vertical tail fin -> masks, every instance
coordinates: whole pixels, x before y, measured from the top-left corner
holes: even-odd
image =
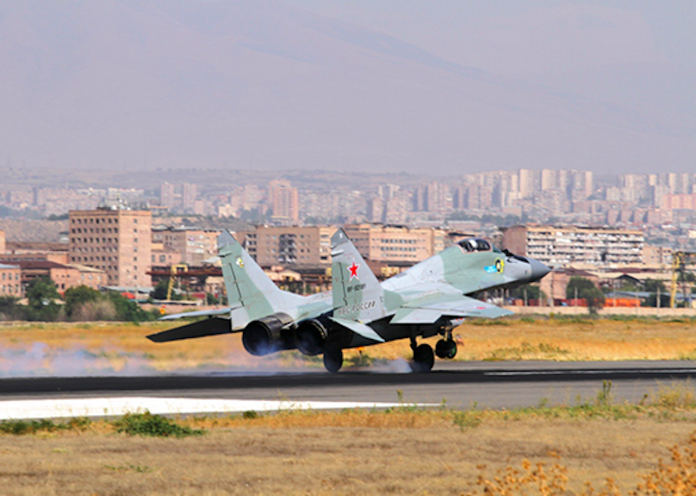
[[[369,323],[380,318],[385,315],[384,302],[384,292],[379,282],[354,245],[341,228],[331,237],[332,247],[332,287],[334,316],[346,320],[351,320],[364,323]]]
[[[245,308],[250,320],[263,317],[297,304],[302,297],[280,290],[246,251],[227,230],[218,236],[218,249],[222,264],[222,269],[225,286],[230,306],[240,306]]]

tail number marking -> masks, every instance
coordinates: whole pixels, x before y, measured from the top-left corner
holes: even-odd
[[[376,307],[376,300],[371,300],[369,301],[363,302],[341,307],[335,310],[335,315],[339,316],[343,316],[356,313]]]

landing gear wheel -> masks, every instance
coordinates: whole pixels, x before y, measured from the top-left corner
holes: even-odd
[[[435,353],[438,358],[445,359],[452,359],[456,356],[457,352],[457,345],[455,341],[451,339],[440,339],[436,344]]]
[[[329,349],[324,352],[323,358],[323,362],[325,367],[328,372],[333,373],[337,373],[341,369],[343,362],[343,353],[341,349]]]
[[[415,348],[413,360],[409,364],[413,372],[429,372],[433,367],[435,358],[433,350],[431,346],[427,344],[421,344]]]

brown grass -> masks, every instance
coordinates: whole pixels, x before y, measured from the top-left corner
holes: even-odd
[[[623,321],[606,319],[588,320],[529,318],[489,321],[472,321],[457,328],[454,333],[459,345],[458,360],[466,360],[642,360],[696,359],[696,321],[664,321],[641,319]],[[389,358],[408,356],[408,346],[406,342],[393,342],[373,347],[365,351],[371,355]]]
[[[91,371],[108,370],[122,371],[133,370],[241,369],[303,367],[321,368],[321,359],[316,357],[304,357],[298,352],[285,352],[261,358],[249,356],[243,349],[239,335],[222,336],[160,344],[153,343],[144,338],[148,334],[171,328],[175,324],[158,322],[139,325],[112,323],[67,323],[4,325],[0,327],[0,348],[5,359],[0,362],[0,373],[34,373],[38,370],[48,373],[58,373],[62,367],[83,365]],[[473,321],[457,328],[454,334],[459,343],[458,360],[569,360],[696,359],[696,321],[668,322],[653,320],[587,320],[535,319],[523,318],[495,321]],[[409,359],[411,354],[407,339],[358,350],[346,350],[346,365],[353,363],[369,364],[374,360]],[[433,344],[438,338],[426,340]]]
[[[513,469],[521,473],[527,459],[534,470],[541,463],[549,475],[560,469],[568,478],[567,487],[572,493],[553,493],[537,491],[492,492],[488,494],[579,494],[588,482],[599,488],[609,476],[622,491],[634,488],[642,481],[640,477],[658,469],[657,460],[670,458],[669,448],[687,439],[694,426],[691,422],[642,419],[620,422],[605,420],[589,422],[529,418],[517,421],[489,420],[474,429],[460,430],[442,414],[353,412],[349,414],[319,414],[285,415],[255,419],[219,419],[216,427],[203,437],[172,439],[131,437],[113,433],[105,423],[94,423],[86,432],[67,432],[21,436],[0,436],[2,494],[94,494],[107,495],[130,494],[312,494],[483,494],[481,480],[494,481],[497,475]],[[214,419],[187,421],[198,426],[207,422],[213,427]],[[513,481],[520,489],[530,486]]]

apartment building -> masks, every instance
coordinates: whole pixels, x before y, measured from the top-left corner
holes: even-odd
[[[189,265],[199,266],[206,260],[217,255],[217,238],[221,231],[182,227],[178,228],[161,226],[152,228],[152,265],[168,265],[164,262],[185,263]]]
[[[17,265],[4,264],[0,263],[0,296],[8,296],[16,298],[22,298],[21,268]]]
[[[587,263],[599,265],[606,263],[643,263],[644,235],[642,231],[604,228],[541,226],[514,226],[504,230],[502,246],[518,255],[527,255],[553,267],[566,266],[572,263]]]
[[[363,257],[371,261],[393,263],[416,263],[442,251],[446,246],[447,233],[443,230],[430,228],[410,228],[402,226],[396,226],[373,224],[354,224],[343,227],[345,231]]]
[[[290,224],[296,224],[299,220],[299,198],[297,188],[292,187],[290,181],[280,180],[274,180],[269,183],[268,193],[270,206],[272,210],[272,219],[278,222]]]
[[[69,250],[70,262],[103,270],[107,275],[107,284],[111,286],[132,287],[149,287],[152,281],[147,273],[150,269],[151,257],[151,213],[147,211],[98,209],[83,211],[69,211]]]
[[[323,265],[327,266],[331,264],[331,236],[335,232],[335,228],[323,226],[293,227],[282,227],[258,226],[253,232],[237,233],[236,237],[245,247],[249,253],[261,266],[282,265],[301,265],[312,266]]]
[[[38,260],[18,260],[14,261],[0,260],[0,265],[15,267],[17,271],[16,280],[23,288],[33,280],[39,278],[49,278],[55,283],[57,290],[61,293],[70,288],[82,285],[95,289],[107,285],[107,274],[102,270],[77,264],[63,264],[47,260]],[[5,283],[1,274],[0,276],[0,285]]]

